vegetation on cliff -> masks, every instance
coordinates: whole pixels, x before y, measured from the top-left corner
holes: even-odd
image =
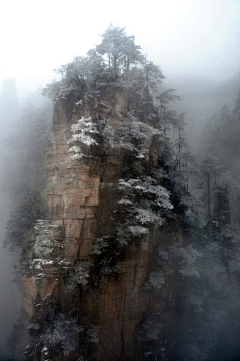
[[[232,285],[239,279],[240,248],[237,223],[233,224],[229,204],[235,204],[239,191],[237,174],[228,167],[228,155],[234,156],[236,163],[239,159],[228,137],[239,129],[239,100],[231,113],[225,108],[212,118],[204,137],[206,143],[205,154],[199,162],[193,159],[184,135],[185,122],[184,115],[176,113],[172,104],[179,99],[172,89],[162,90],[163,77],[160,67],[147,60],[135,43],[133,36],[128,36],[124,29],[110,26],[102,36],[102,42],[89,52],[86,57],[76,57],[74,61],[57,69],[62,79],[47,86],[42,93],[54,99],[58,121],[53,131],[51,162],[48,171],[53,174],[47,192],[54,200],[46,213],[39,195],[44,188],[44,183],[38,176],[39,166],[43,167],[42,151],[45,144],[45,129],[39,128],[42,118],[38,118],[33,132],[39,141],[41,152],[33,153],[31,137],[22,135],[27,150],[21,161],[26,170],[20,179],[26,185],[30,198],[25,198],[12,212],[7,226],[6,244],[29,251],[22,253],[22,258],[27,255],[28,262],[22,274],[34,281],[36,295],[32,302],[32,322],[29,327],[30,343],[25,355],[25,360],[106,360],[112,360],[102,345],[105,341],[103,329],[110,326],[104,324],[104,314],[99,305],[104,296],[112,307],[107,312],[114,314],[107,319],[113,327],[118,322],[119,334],[109,335],[108,343],[119,344],[118,360],[209,360],[220,358],[222,329],[231,318],[231,332],[238,334],[240,314],[237,302],[240,290]],[[77,182],[91,189],[81,205],[70,207],[74,201],[73,184]],[[95,175],[99,182],[97,204],[89,200],[93,195],[92,182]],[[68,239],[69,224],[73,219],[78,222],[78,235]],[[131,345],[128,349],[123,327],[131,321]],[[26,231],[33,235],[38,223],[42,222],[43,234],[28,238]],[[60,170],[65,167],[68,173],[64,175],[64,190],[58,185]],[[62,139],[63,147],[58,153],[56,139],[60,138],[61,124],[65,126]],[[128,307],[134,320],[124,318]],[[236,347],[235,339],[230,339],[225,345]],[[29,172],[29,161],[33,155],[33,168]],[[49,292],[41,300],[44,285]],[[144,301],[134,299],[133,294],[143,297]],[[107,293],[111,286],[117,294]],[[93,226],[90,233],[85,232],[89,225]],[[214,163],[208,153],[217,158]],[[132,284],[126,273],[132,274]],[[71,242],[77,244],[72,252]],[[50,238],[50,227],[55,230]],[[238,211],[234,211],[234,217],[238,218]],[[93,217],[94,223],[86,222]],[[86,168],[89,178],[83,173]],[[38,221],[45,216],[48,220]],[[229,304],[229,294],[233,295]]]

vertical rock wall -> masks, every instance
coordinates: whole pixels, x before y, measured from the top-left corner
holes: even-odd
[[[57,302],[60,311],[66,314],[74,313],[79,320],[83,319],[87,328],[86,337],[76,335],[78,347],[67,355],[63,353],[53,356],[51,360],[76,360],[82,355],[89,360],[113,361],[122,360],[138,360],[142,359],[137,348],[136,328],[143,318],[150,302],[149,295],[144,287],[155,242],[153,232],[130,243],[124,256],[118,263],[120,270],[118,274],[99,275],[97,267],[87,285],[82,285],[70,292],[66,292],[67,278],[77,261],[93,263],[92,246],[98,237],[108,233],[118,200],[114,185],[121,178],[123,171],[123,164],[126,154],[122,149],[108,147],[104,155],[93,152],[90,145],[87,156],[77,160],[72,160],[68,141],[71,137],[71,125],[77,123],[78,118],[92,116],[95,120],[105,118],[107,123],[114,129],[118,128],[129,109],[129,105],[124,94],[111,91],[102,99],[95,100],[93,105],[86,96],[79,104],[78,99],[60,99],[56,101],[54,108],[52,136],[46,149],[46,182],[45,195],[49,210],[49,220],[39,220],[34,232],[32,251],[29,255],[29,271],[24,277],[26,295],[25,299],[26,307],[33,320],[39,320],[44,313],[44,306],[46,309],[47,300]],[[45,360],[50,356],[41,345],[36,346],[30,342],[32,352],[28,359]],[[149,152],[149,162],[157,162],[156,145],[153,138],[146,141]],[[95,335],[89,331],[93,325],[97,331]]]

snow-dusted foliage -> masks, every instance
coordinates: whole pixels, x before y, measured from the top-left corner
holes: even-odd
[[[99,255],[104,252],[109,248],[109,236],[104,236],[100,238],[97,238],[93,246],[92,247],[92,254],[95,255]]]
[[[136,208],[135,211],[136,213],[135,218],[138,223],[145,225],[156,223],[159,223],[159,225],[162,225],[163,221],[164,220],[156,215],[152,210],[148,210],[140,208]]]
[[[158,184],[157,180],[149,176],[143,176],[138,178],[120,179],[117,184],[117,187],[119,199],[116,203],[115,215],[120,215],[120,218],[113,216],[111,225],[112,229],[108,235],[104,235],[96,240],[92,248],[92,254],[101,270],[100,271],[101,274],[112,274],[120,271],[120,266],[119,259],[126,253],[126,248],[133,239],[137,239],[149,235],[149,226],[153,225],[157,226],[162,225],[167,216],[167,212],[171,211],[173,207],[169,198],[169,193],[165,188]]]
[[[150,125],[142,122],[135,116],[132,110],[123,121],[119,128],[115,131],[107,124],[103,132],[105,145],[109,146],[113,148],[123,148],[127,151],[132,153],[137,159],[144,159],[148,158],[149,152],[149,148],[147,145],[148,142],[151,142],[154,135],[162,135],[161,130]]]
[[[137,194],[141,197],[148,197],[153,198],[153,203],[154,201],[155,205],[161,207],[165,209],[173,209],[173,205],[171,203],[169,198],[169,194],[168,190],[160,185],[158,185],[156,180],[150,176],[146,176],[141,178],[135,179],[130,179],[127,181],[123,180],[119,180],[119,190],[121,190],[126,191],[131,193],[133,192]]]
[[[90,266],[91,268],[92,264],[92,263],[88,261],[81,261],[77,262],[73,269],[70,273],[66,285],[67,289],[73,289],[75,288],[79,285],[86,286],[88,283]]]
[[[132,235],[135,236],[139,236],[148,234],[149,232],[148,228],[147,228],[140,226],[129,226],[129,229]]]
[[[131,201],[125,198],[122,198],[122,199],[118,201],[118,203],[119,205],[132,206],[133,204]]]
[[[120,223],[116,223],[114,230],[114,234],[110,236],[111,235],[100,237],[102,238],[97,238],[92,248],[92,254],[95,258],[97,260],[97,264],[101,267],[100,273],[106,275],[112,274],[120,272],[119,257],[124,250],[128,244],[131,238],[131,234],[126,227],[124,229]]]
[[[173,208],[169,198],[169,193],[165,188],[158,184],[156,180],[148,175],[136,178],[131,178],[126,180],[120,179],[117,184],[118,194],[120,199],[117,202],[117,207],[113,213],[121,215],[121,219],[112,217],[112,231],[110,234],[97,238],[92,248],[92,253],[101,269],[101,273],[106,274],[118,272],[120,270],[118,260],[125,251],[129,243],[135,238],[140,238],[149,234],[149,226],[152,225],[158,226],[163,224],[168,212]]]
[[[92,117],[87,118],[81,117],[81,119],[79,119],[77,124],[73,124],[71,127],[71,131],[74,133],[71,139],[67,142],[70,144],[75,142],[79,142],[89,146],[93,144],[97,144],[96,140],[91,136],[91,135],[100,133],[99,132],[96,126],[92,121]]]
[[[74,160],[79,160],[83,158],[84,154],[82,153],[77,153],[75,154],[70,156],[71,159]]]
[[[69,316],[62,313],[58,313],[58,314],[54,316],[45,332],[41,337],[41,338],[44,343],[44,347],[43,351],[47,354],[47,350],[51,347],[60,348],[63,350],[64,355],[69,355],[70,351],[74,351],[77,345],[76,338],[76,333],[83,331],[83,327],[78,325],[77,320],[74,318]]]
[[[45,94],[43,91],[43,95],[49,95],[48,91],[51,91],[51,95],[54,96],[56,96],[56,100],[57,98],[64,99],[68,99],[69,95],[72,94],[77,94],[78,92],[78,87],[75,85],[68,82],[62,82],[61,84],[55,83],[55,84],[53,83],[51,87],[48,89],[46,89]]]
[[[81,117],[78,121],[78,123],[71,126],[72,137],[68,140],[68,144],[79,144],[83,146],[85,146],[98,145],[97,141],[94,139],[94,135],[99,134],[99,132],[97,129],[97,125],[93,123],[92,119],[91,117],[87,118]],[[81,159],[84,155],[82,152],[81,147],[78,145],[73,145],[69,150],[69,152],[74,153],[76,154],[70,156],[72,160],[76,160]]]
[[[47,235],[38,235],[36,236],[36,240],[34,243],[34,251],[37,256],[41,256],[42,257],[47,255],[48,254],[52,253],[53,249],[52,241],[49,239]]]
[[[149,146],[152,141],[154,135],[159,135],[158,136],[162,135],[161,130],[138,120],[138,118],[134,116],[134,112],[132,110],[122,122],[117,129],[113,129],[106,121],[105,119],[100,120],[95,124],[91,117],[87,118],[81,117],[76,124],[71,125],[72,137],[68,140],[68,144],[74,144],[76,145],[70,148],[70,152],[76,153],[70,157],[74,160],[80,159],[85,155],[81,149],[84,145],[88,147],[93,145],[102,147],[103,150],[109,147],[114,148],[119,148],[124,149],[137,159],[141,160],[148,159],[149,153]],[[99,144],[96,140],[96,135],[101,136],[101,141]]]
[[[116,240],[115,240],[118,246],[120,247],[128,245],[128,241],[129,243],[131,236],[130,238],[130,234],[128,230],[128,229],[123,228],[122,225],[118,224],[116,228]]]
[[[170,201],[169,196],[169,192],[163,187],[157,183],[157,181],[149,176],[141,177],[134,179],[125,180],[121,179],[118,183],[118,188],[123,196],[118,203],[118,204],[126,207],[126,212],[131,214],[133,220],[133,224],[129,227],[136,226],[140,226],[154,224],[162,225],[164,221],[164,212],[171,210],[173,206]],[[138,229],[137,233],[145,234],[148,232],[143,229]],[[130,232],[134,233],[134,228],[130,228]]]
[[[70,148],[69,151],[70,152],[72,152],[79,153],[81,149],[80,148],[79,146],[74,146]]]

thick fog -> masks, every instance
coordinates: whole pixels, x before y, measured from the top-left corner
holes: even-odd
[[[6,166],[6,162],[9,158],[10,149],[6,146],[6,142],[12,131],[14,125],[17,121],[19,113],[19,106],[14,79],[7,79],[4,83],[0,95],[0,154],[1,178],[0,201],[0,212],[1,216],[0,223],[0,241],[1,245],[0,258],[0,306],[1,310],[0,315],[0,360],[7,360],[10,356],[8,340],[12,332],[14,324],[17,320],[22,303],[21,295],[15,282],[16,274],[14,274],[14,268],[18,263],[17,254],[10,252],[2,247],[2,245],[5,235],[5,226],[8,219],[11,201],[10,194],[5,188],[4,177]]]
[[[186,113],[187,128],[186,134],[193,153],[197,154],[201,146],[201,134],[208,119],[224,105],[232,109],[240,91],[240,2],[236,0],[183,0],[155,1],[151,0],[146,3],[122,1],[117,4],[107,0],[88,2],[72,0],[62,4],[54,0],[34,2],[29,0],[17,1],[12,0],[0,4],[0,47],[1,51],[0,64],[0,170],[2,187],[0,191],[0,318],[0,361],[7,361],[12,356],[8,340],[19,317],[22,304],[21,294],[13,281],[17,276],[14,272],[14,265],[18,264],[17,252],[10,252],[2,247],[5,234],[5,226],[9,216],[10,206],[12,201],[10,192],[4,188],[4,176],[7,162],[10,158],[11,147],[7,146],[19,118],[20,110],[20,102],[23,105],[28,93],[44,86],[58,76],[52,70],[70,61],[76,56],[84,56],[86,52],[100,42],[100,36],[112,22],[113,26],[125,27],[128,34],[135,36],[135,42],[141,46],[148,59],[160,66],[166,79],[163,84],[163,89],[174,88],[182,100],[174,103],[175,110]],[[233,348],[233,359],[237,360],[239,350],[234,336],[232,342],[220,343],[224,338],[224,330],[233,319],[233,315],[219,327],[219,349],[225,356],[224,346]],[[227,290],[220,308],[227,305]],[[211,261],[210,253],[203,256],[204,262]],[[234,303],[233,310],[236,305],[236,299],[230,299],[229,304]],[[240,330],[235,325],[229,332]],[[17,90],[14,95],[15,85]]]
[[[99,34],[102,34],[112,22],[115,26],[126,27],[128,33],[135,35],[136,43],[142,46],[143,52],[154,62],[160,65],[165,76],[169,77],[173,74],[179,73],[192,74],[215,80],[222,80],[235,75],[239,70],[240,49],[239,44],[239,31],[240,5],[238,0],[170,0],[166,2],[151,0],[144,4],[136,1],[131,2],[123,0],[116,7],[108,0],[81,3],[76,0],[70,0],[67,5],[61,6],[56,0],[50,1],[32,2],[28,0],[19,1],[15,0],[1,3],[0,21],[1,51],[0,79],[15,76],[20,92],[25,91],[27,87],[39,85],[44,86],[47,80],[54,77],[52,70],[70,61],[76,56],[83,55],[96,44],[100,42]]]

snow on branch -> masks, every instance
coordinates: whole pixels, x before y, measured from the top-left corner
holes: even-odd
[[[170,197],[169,193],[165,188],[158,184],[156,180],[149,176],[143,176],[145,177],[134,178],[126,180],[120,179],[118,183],[118,189],[123,197],[118,202],[119,205],[125,208],[126,213],[132,218],[132,223],[129,229],[133,235],[147,234],[149,230],[141,225],[146,226],[153,224],[161,225],[165,222],[163,216],[165,212],[174,208],[170,201]],[[140,227],[135,229],[134,227]]]
[[[82,117],[78,120],[78,124],[73,124],[71,127],[72,137],[66,142],[69,144],[79,143],[86,146],[97,145],[98,145],[97,141],[94,139],[94,135],[100,133],[97,129],[97,125],[92,122],[92,118],[90,117],[86,118]],[[75,154],[70,156],[72,160],[82,159],[81,158],[85,155],[81,152],[81,148],[79,146],[75,145],[69,149],[70,152],[74,152]]]
[[[69,289],[73,289],[77,287],[79,285],[86,286],[88,283],[90,268],[92,265],[92,263],[88,261],[80,261],[78,262],[77,262],[73,269],[70,273],[66,287]]]

